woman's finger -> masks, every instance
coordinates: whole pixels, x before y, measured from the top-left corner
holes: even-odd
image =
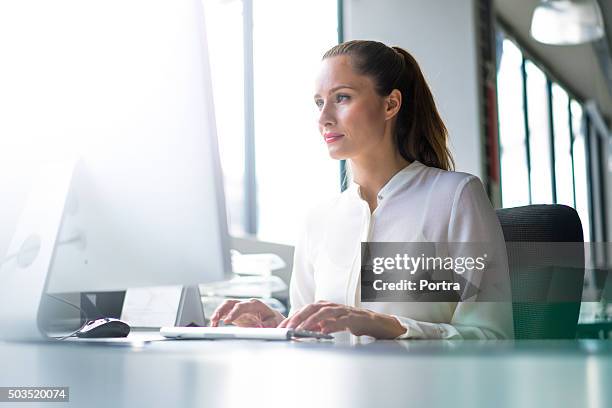
[[[285,321],[282,327],[291,328],[295,328],[303,322],[313,314],[319,311],[321,308],[329,306],[340,306],[337,304],[326,301],[318,301],[318,302],[306,305],[292,316]]]
[[[217,327],[220,320],[223,320],[229,311],[231,311],[235,304],[241,302],[238,300],[226,300],[219,306],[217,308],[213,314],[210,321],[211,327]]]
[[[327,319],[336,319],[348,313],[346,307],[340,306],[324,306],[315,313],[311,315],[295,328],[303,330],[318,330],[319,322],[323,321]]]
[[[232,319],[232,324],[236,326],[243,327],[263,327],[262,321],[256,316],[252,314],[243,314],[237,318],[233,320]]]
[[[278,327],[281,328],[295,328],[300,324],[306,319],[323,307],[327,306],[329,303],[319,302],[317,303],[309,304],[305,306],[289,318],[284,320]]]
[[[232,323],[236,319],[245,314],[252,314],[256,316],[261,320],[264,320],[265,316],[271,313],[270,309],[264,304],[260,301],[252,300],[250,301],[246,301],[235,304],[231,311],[227,315],[224,320],[224,323]]]
[[[335,319],[329,319],[319,322],[320,332],[327,334],[348,330],[352,331],[349,325],[349,319],[345,316]]]

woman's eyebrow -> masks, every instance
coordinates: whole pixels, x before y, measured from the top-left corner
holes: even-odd
[[[349,85],[339,85],[329,90],[329,93],[332,93],[340,89],[348,88],[349,89],[355,90],[355,88]],[[315,98],[320,97],[320,96],[318,93],[314,95]]]

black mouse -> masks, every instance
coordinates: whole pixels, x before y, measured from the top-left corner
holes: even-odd
[[[76,336],[82,338],[109,338],[126,337],[130,331],[130,326],[124,322],[120,320],[112,318],[103,318],[95,320],[91,320],[76,333]]]

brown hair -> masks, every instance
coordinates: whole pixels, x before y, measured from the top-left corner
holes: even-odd
[[[417,160],[428,166],[449,170],[454,169],[454,161],[447,145],[448,132],[438,112],[433,97],[419,66],[415,59],[406,51],[399,47],[389,47],[382,43],[374,41],[354,40],[336,45],[324,54],[323,59],[344,55],[350,56],[353,68],[358,74],[370,77],[374,82],[377,93],[382,96],[388,96],[394,89],[398,89],[402,96],[402,104],[397,116],[396,127],[394,136],[396,145],[402,157],[409,161]]]

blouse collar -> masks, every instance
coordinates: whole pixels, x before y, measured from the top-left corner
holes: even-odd
[[[379,202],[380,202],[392,196],[412,179],[424,165],[416,160],[399,171],[382,187],[377,196]],[[360,192],[360,186],[355,181],[351,180],[351,184],[349,188],[350,193],[358,198],[362,199]]]

